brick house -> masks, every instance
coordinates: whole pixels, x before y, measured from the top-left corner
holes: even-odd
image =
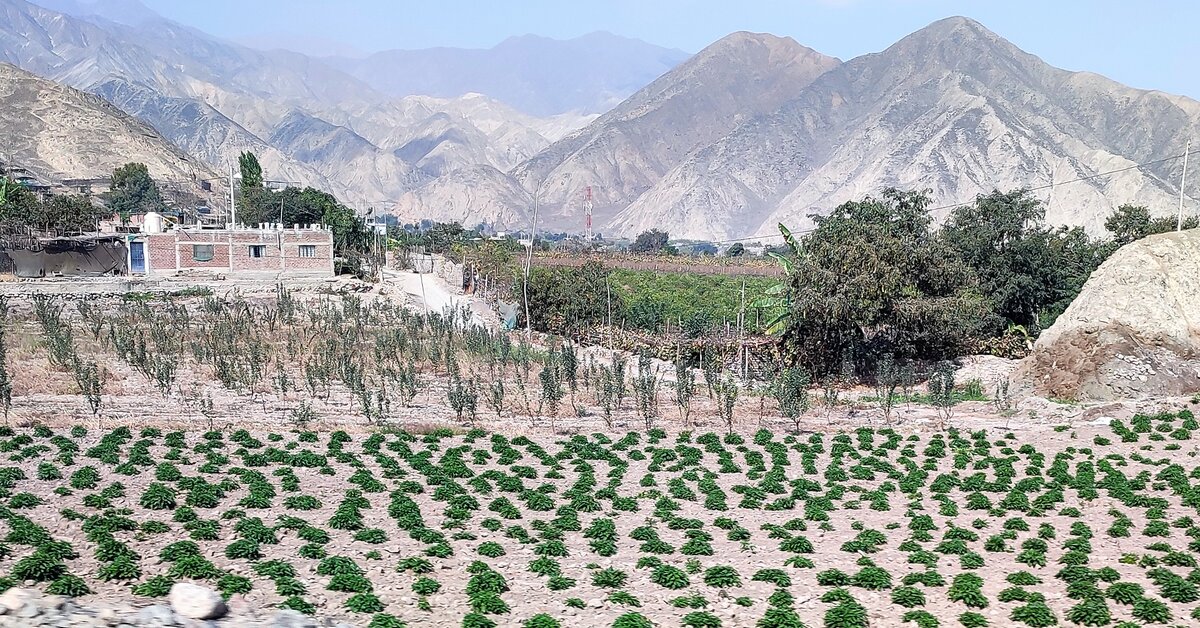
[[[334,272],[334,249],[332,231],[318,226],[284,228],[274,225],[265,225],[258,228],[208,229],[177,227],[158,233],[143,233],[129,236],[129,273],[137,275],[161,275],[181,272],[210,271],[215,274],[254,273],[300,276],[332,276]]]

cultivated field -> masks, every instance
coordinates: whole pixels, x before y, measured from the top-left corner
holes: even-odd
[[[179,581],[197,581],[224,593],[236,617],[276,605],[360,625],[590,627],[1003,626],[1192,624],[1200,619],[1200,518],[1193,434],[1200,428],[1186,400],[1173,400],[1168,413],[1132,416],[1130,408],[988,398],[991,382],[1007,376],[1008,361],[976,361],[963,366],[954,406],[933,406],[920,390],[904,390],[886,410],[865,388],[813,390],[803,403],[766,382],[738,383],[731,373],[688,368],[604,351],[465,328],[456,314],[426,318],[382,295],[295,294],[281,289],[270,297],[187,293],[67,301],[42,298],[9,302],[3,329],[11,407],[0,437],[0,585],[34,587],[89,603],[125,599],[151,605]]]
[[[1095,428],[926,433],[863,429],[841,434],[759,432],[747,437],[685,431],[511,438],[476,430],[465,433],[228,432],[4,428],[4,584],[34,582],[62,595],[155,598],[179,580],[200,580],[226,593],[233,608],[276,604],[374,626],[829,626],[1002,626],[1191,624],[1198,619],[1200,527],[1197,522],[1195,419],[1188,411]]]

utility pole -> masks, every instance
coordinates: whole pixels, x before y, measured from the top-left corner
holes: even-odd
[[[231,162],[229,178],[230,192],[229,200],[230,202],[230,211],[228,228],[233,228],[236,224],[235,192],[234,177],[234,169]]]
[[[528,285],[530,278],[531,264],[533,249],[536,238],[537,219],[539,206],[540,194],[544,185],[547,182],[548,176],[540,181],[535,191],[533,209],[533,216],[530,240],[524,272],[523,291],[524,305],[527,327],[527,339],[531,340],[532,334],[528,290]]]
[[[1184,187],[1186,180],[1187,168],[1191,142],[1190,137],[1187,142],[1184,155],[1183,168],[1181,175],[1181,179],[1177,215],[1177,231],[1182,231],[1183,222]]]
[[[590,244],[592,240],[592,227],[593,207],[592,186],[586,186],[586,194],[584,208],[585,209],[586,221],[585,242]]]

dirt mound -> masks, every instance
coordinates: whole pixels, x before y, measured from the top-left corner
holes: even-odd
[[[1081,293],[1058,320],[1038,338],[1032,354],[1023,360],[1015,375],[1015,380],[1039,395],[1052,398],[1105,401],[1128,398],[1189,395],[1200,391],[1200,229],[1152,236],[1121,248],[1090,277]]]

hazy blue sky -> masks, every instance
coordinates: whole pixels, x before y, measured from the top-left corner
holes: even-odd
[[[956,1],[942,0],[526,0],[203,0],[142,0],[167,17],[231,39],[310,47],[309,53],[350,47],[367,53],[389,48],[490,47],[510,36],[530,33],[564,39],[600,29],[693,53],[734,30],[764,31],[791,37],[808,46],[843,59],[883,49],[906,34],[942,17],[961,14],[977,20],[1022,48],[1061,68],[1095,71],[1135,87],[1159,89],[1200,98],[1200,40],[1194,33],[1200,22],[1200,1],[1109,0],[1085,1],[1033,0]]]

